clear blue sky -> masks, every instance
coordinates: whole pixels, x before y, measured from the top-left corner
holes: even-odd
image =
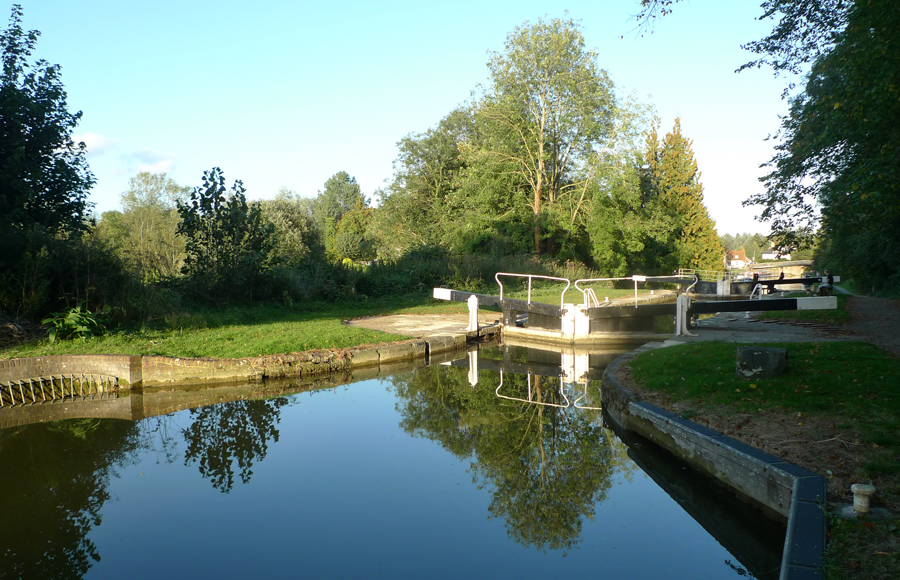
[[[139,170],[166,172],[182,185],[199,186],[204,169],[221,166],[228,180],[242,179],[250,199],[273,198],[282,185],[304,196],[315,196],[330,176],[342,169],[356,177],[367,196],[390,180],[397,141],[408,133],[425,131],[467,98],[476,85],[487,81],[487,51],[502,51],[506,35],[517,25],[543,17],[569,16],[581,21],[587,47],[595,49],[620,94],[632,93],[655,106],[666,131],[679,116],[684,134],[693,140],[707,205],[720,233],[768,232],[740,202],[759,189],[760,164],[772,157],[771,143],[763,140],[778,129],[778,118],[788,107],[780,97],[785,79],[774,79],[770,70],[732,72],[751,57],[739,44],[765,36],[772,24],[754,20],[760,13],[759,0],[687,0],[656,25],[652,34],[637,35],[632,15],[638,11],[638,0],[573,1],[550,11],[545,1],[374,2],[234,1],[22,0],[25,28],[41,30],[36,56],[61,65],[70,109],[84,111],[76,134],[89,144],[89,161],[98,181],[90,197],[98,212],[119,208],[119,195]]]

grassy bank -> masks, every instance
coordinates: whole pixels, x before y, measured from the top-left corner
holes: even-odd
[[[423,295],[360,299],[356,301],[295,303],[289,306],[271,303],[255,306],[240,306],[220,308],[200,308],[168,314],[140,325],[132,325],[112,330],[101,336],[83,339],[61,340],[52,343],[44,339],[0,349],[0,358],[15,358],[67,354],[118,354],[229,358],[278,354],[316,349],[349,348],[361,345],[403,340],[409,337],[349,326],[342,322],[349,319],[386,314],[435,314],[468,312],[466,303],[438,301]],[[563,286],[537,286],[532,293],[532,301],[557,303]],[[507,297],[527,298],[527,290],[512,287]],[[609,289],[605,293],[611,297],[630,295],[634,291]],[[570,290],[566,295],[567,301],[581,301],[581,294]]]
[[[679,413],[714,427],[738,438],[754,433],[749,442],[771,447],[763,450],[776,453],[791,444],[800,454],[787,458],[825,477],[830,482],[829,491],[846,494],[853,482],[874,483],[878,489],[876,502],[891,509],[896,516],[900,507],[900,400],[900,361],[877,347],[863,342],[804,343],[772,344],[788,350],[788,369],[781,377],[749,381],[735,375],[736,344],[709,342],[682,345],[643,353],[630,364],[635,380],[646,389],[664,394]],[[849,578],[900,579],[900,518],[891,517],[886,520],[855,522],[834,518],[830,521],[827,578]]]
[[[348,326],[341,321],[353,318],[391,313],[440,313],[465,312],[465,304],[441,302],[422,297],[396,297],[389,299],[375,299],[338,303],[300,303],[289,306],[267,304],[259,306],[197,309],[171,314],[143,324],[116,329],[98,337],[49,342],[45,339],[0,350],[0,357],[11,358],[64,354],[80,354],[95,353],[228,358],[277,354],[315,349],[346,348],[367,344],[403,340],[408,337]]]

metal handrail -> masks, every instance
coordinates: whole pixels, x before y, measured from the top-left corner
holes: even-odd
[[[495,274],[495,279],[500,288],[500,299],[503,300],[503,296],[504,290],[503,285],[499,278],[501,276],[507,276],[524,278],[528,278],[528,294],[527,303],[531,304],[532,279],[538,279],[553,280],[561,282],[566,282],[566,287],[561,291],[560,307],[564,307],[564,297],[567,290],[572,284],[569,279],[557,277],[541,275],[523,274],[499,272]]]
[[[566,402],[565,405],[541,402],[531,400],[531,373],[527,373],[528,387],[528,400],[524,399],[502,395],[499,392],[503,385],[503,370],[501,367],[500,372],[500,383],[495,390],[495,395],[501,398],[509,400],[544,406],[560,408],[568,408],[571,404],[563,388],[563,382],[560,380],[560,393]]]
[[[579,287],[579,283],[610,281],[617,281],[630,280],[630,277],[618,277],[614,278],[603,278],[581,279],[577,280],[574,284],[575,288],[583,294],[584,299],[584,303],[587,308],[590,304],[588,300],[587,291],[592,291],[592,289],[587,289]],[[597,306],[599,306],[599,301],[597,301]]]
[[[588,386],[586,382],[582,385],[583,389],[583,393],[573,402],[573,407],[578,409],[587,410],[593,410],[602,411],[602,407],[598,407],[588,406],[579,405],[579,402],[587,397],[587,390]]]
[[[584,297],[584,303],[586,307],[590,305],[588,300],[587,291],[592,289],[585,289],[580,287],[579,284],[582,283],[608,281],[624,281],[629,280],[634,282],[635,292],[635,308],[638,308],[638,303],[637,286],[639,282],[643,282],[650,281],[654,279],[670,279],[672,276],[653,276],[633,275],[629,277],[597,278],[576,280],[574,285],[577,290],[581,291]],[[695,284],[700,279],[695,275]],[[597,305],[599,306],[599,301]]]

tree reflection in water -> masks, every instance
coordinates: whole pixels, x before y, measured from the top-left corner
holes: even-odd
[[[276,426],[281,417],[280,409],[288,403],[288,398],[281,397],[268,400],[246,400],[220,404],[191,410],[192,424],[182,432],[187,446],[185,453],[185,466],[197,463],[202,477],[210,479],[214,488],[227,494],[234,485],[234,465],[236,461],[241,481],[246,484],[251,480],[253,462],[263,460],[267,453],[269,440],[278,441],[279,432]]]
[[[96,546],[88,537],[90,530],[101,523],[101,508],[110,497],[108,490],[109,482],[116,469],[134,460],[139,439],[138,426],[130,421],[85,419],[74,419],[0,430],[0,512],[4,515],[0,529],[0,576],[25,579],[69,579],[82,577],[100,557]]]
[[[402,416],[401,427],[412,435],[433,440],[460,458],[471,458],[470,470],[477,485],[491,488],[493,495],[489,509],[490,517],[504,517],[509,536],[521,544],[542,549],[570,549],[579,543],[583,518],[593,519],[596,503],[604,500],[617,470],[627,469],[625,447],[602,427],[598,412],[497,399],[493,390],[500,380],[497,372],[482,372],[477,388],[468,386],[466,370],[429,367],[412,374],[392,377],[392,383],[400,400],[397,407]],[[532,376],[531,401],[565,405],[559,378]],[[528,399],[527,376],[504,373],[504,393]]]

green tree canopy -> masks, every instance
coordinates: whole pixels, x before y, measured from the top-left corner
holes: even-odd
[[[775,240],[781,248],[811,243],[820,223],[822,227],[819,237],[826,240],[823,259],[834,268],[869,285],[900,287],[900,268],[885,249],[900,243],[900,137],[895,129],[900,123],[900,13],[894,3],[887,0],[854,1],[846,13],[846,24],[834,37],[834,48],[816,58],[802,93],[792,100],[790,114],[783,119],[776,153],[769,165],[771,171],[764,179],[766,191],[749,199],[746,203],[762,206],[761,219],[771,221]]]
[[[179,185],[164,173],[156,174],[141,172],[129,180],[129,188],[120,196],[123,212],[104,212],[97,231],[109,241],[141,281],[147,283],[175,277],[179,274],[185,255],[185,239],[177,233],[180,218],[176,203],[186,201],[190,188]]]
[[[21,26],[22,7],[13,5],[9,28],[0,33],[0,57],[2,64],[0,75],[0,232],[5,250],[0,263],[5,265],[18,257],[10,248],[21,247],[20,241],[24,233],[35,228],[42,228],[51,233],[62,232],[73,233],[85,230],[89,207],[87,195],[95,180],[86,161],[84,143],[73,143],[72,133],[82,114],[69,112],[58,65],[51,65],[42,59],[30,64],[29,60],[40,32],[26,31]]]
[[[226,189],[224,173],[217,167],[203,174],[203,186],[192,189],[189,203],[176,202],[182,220],[177,231],[186,237],[186,255],[182,272],[190,278],[189,282],[200,298],[215,301],[237,298],[253,298],[271,264],[270,257],[273,241],[274,227],[262,219],[260,208],[256,205],[248,206],[242,181],[235,181],[230,190]]]
[[[551,209],[565,197],[585,190],[592,174],[596,148],[609,134],[616,106],[611,83],[605,71],[598,67],[596,53],[585,49],[583,37],[576,21],[561,19],[538,20],[535,24],[525,23],[506,36],[505,52],[493,54],[488,65],[492,79],[475,111],[484,137],[468,150],[470,163],[480,165],[480,174],[490,173],[504,178],[503,187],[512,192],[515,204],[525,206],[531,213],[534,252],[539,254],[543,237],[544,207]]]
[[[297,266],[307,261],[316,253],[321,252],[319,234],[308,203],[310,199],[302,198],[292,191],[282,187],[275,199],[257,202],[263,219],[274,227],[273,254],[279,262],[289,266]]]
[[[714,223],[709,216],[703,201],[703,190],[697,165],[692,149],[692,142],[681,133],[680,119],[676,119],[673,128],[660,144],[655,127],[648,133],[645,156],[644,189],[646,194],[656,199],[662,212],[670,218],[671,229],[665,241],[654,249],[656,271],[669,272],[682,268],[709,270],[722,270],[724,266],[724,249],[719,240]]]

